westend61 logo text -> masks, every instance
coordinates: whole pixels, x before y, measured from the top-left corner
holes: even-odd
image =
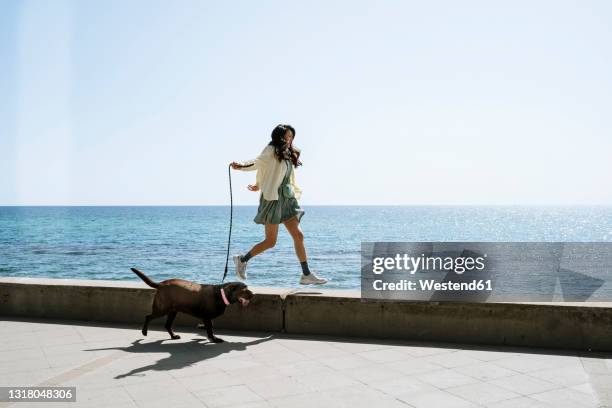
[[[466,271],[470,271],[474,270],[481,271],[485,268],[485,262],[486,255],[475,257],[451,257],[427,256],[423,255],[416,257],[405,254],[396,254],[396,257],[376,257],[372,259],[372,272],[375,274],[381,274],[387,270],[403,270],[415,275],[417,270],[426,271],[453,271],[458,274],[462,274]]]

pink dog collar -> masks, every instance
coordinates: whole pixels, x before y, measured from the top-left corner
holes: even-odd
[[[221,288],[221,294],[223,301],[225,305],[229,305],[230,303],[227,298],[226,296],[223,288]]]

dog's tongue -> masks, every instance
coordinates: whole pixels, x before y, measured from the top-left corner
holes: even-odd
[[[247,306],[249,302],[249,300],[243,298],[239,298],[239,300],[243,307]]]

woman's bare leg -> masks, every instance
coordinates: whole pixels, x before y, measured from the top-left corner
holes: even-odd
[[[297,257],[299,259],[302,270],[302,273],[299,284],[325,284],[328,280],[317,276],[314,272],[310,271],[307,260],[306,252],[304,244],[304,235],[300,227],[298,217],[293,217],[283,223],[294,240],[294,246]]]
[[[255,256],[262,252],[275,246],[277,240],[278,230],[279,224],[265,224],[265,239],[254,246],[252,248],[249,252],[250,252],[251,256]]]
[[[304,244],[304,235],[300,227],[297,217],[293,217],[283,223],[294,241],[294,246],[297,257],[300,262],[303,262],[307,260],[306,250]]]

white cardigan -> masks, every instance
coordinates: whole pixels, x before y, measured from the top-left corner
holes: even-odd
[[[246,167],[239,168],[239,170],[246,171],[252,171],[257,170],[256,177],[256,185],[259,187],[264,199],[269,201],[278,200],[278,189],[286,175],[287,167],[284,161],[279,161],[275,156],[273,145],[267,145],[257,158],[239,164]],[[299,200],[303,191],[296,185],[295,178],[295,166],[291,164],[293,167],[289,182],[293,189],[295,198]]]

